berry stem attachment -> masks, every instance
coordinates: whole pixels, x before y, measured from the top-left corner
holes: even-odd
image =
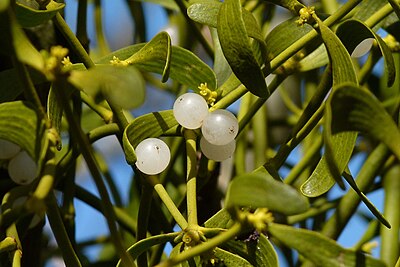
[[[186,141],[187,165],[187,203],[188,221],[189,227],[193,227],[198,226],[197,213],[197,199],[196,184],[197,166],[196,143],[196,137],[197,139],[196,133],[192,130],[187,130],[187,128],[184,132],[184,136]]]

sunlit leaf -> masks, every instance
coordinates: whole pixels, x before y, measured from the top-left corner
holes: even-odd
[[[15,9],[17,19],[19,23],[22,27],[33,27],[41,24],[49,20],[59,12],[65,7],[65,3],[58,3],[52,0],[51,0],[46,7],[46,10],[39,10],[25,5],[19,2],[16,2]]]
[[[149,237],[145,239],[139,241],[127,249],[127,251],[131,256],[134,260],[141,254],[148,250],[153,246],[173,241],[175,237],[180,233],[176,232],[173,232],[175,233],[162,234],[154,236]],[[121,266],[121,261],[118,261],[117,266],[116,264],[117,267]]]
[[[98,65],[94,68],[83,71],[71,71],[71,75],[69,76],[69,80],[75,87],[79,88],[91,96],[94,97],[101,95],[114,104],[126,109],[134,108],[139,106],[144,102],[145,94],[145,83],[140,72],[135,68],[131,66],[126,67],[106,65]]]
[[[37,163],[42,157],[46,150],[46,142],[44,121],[38,120],[38,116],[36,111],[29,103],[21,101],[16,101],[12,102],[8,102],[0,104],[0,138],[14,143],[20,146],[22,150],[25,150]]]
[[[235,177],[229,185],[225,202],[226,206],[233,206],[262,207],[288,215],[298,214],[307,210],[309,206],[308,200],[300,194],[292,187],[281,182],[274,180],[271,176],[266,173],[250,173]]]
[[[395,79],[395,69],[393,57],[391,52],[389,48],[379,35],[378,35],[364,24],[363,22],[355,20],[348,20],[339,25],[336,33],[350,53],[356,48],[359,43],[364,40],[368,38],[374,38],[376,41],[385,61],[386,70],[388,73],[388,86],[392,85]]]
[[[260,97],[266,97],[270,95],[266,85],[264,76],[252,50],[250,44],[242,15],[242,9],[239,0],[228,0],[223,3],[219,11],[218,16],[217,29],[222,49],[227,60],[237,78],[243,83],[250,92]]]
[[[297,250],[300,254],[318,266],[330,266],[334,267],[347,266],[383,267],[385,267],[384,263],[368,255],[361,252],[352,251],[348,249],[345,249],[338,245],[335,241],[330,239],[323,235],[313,231],[295,228],[294,227],[272,223],[269,226],[268,230],[271,235],[287,246]]]
[[[141,49],[126,60],[130,64],[139,64],[144,68],[150,71],[160,65],[165,64],[162,72],[162,83],[168,80],[170,70],[171,58],[171,40],[169,35],[165,32],[162,32],[157,35]]]
[[[216,257],[223,262],[224,266],[231,267],[241,266],[245,267],[249,267],[253,266],[248,261],[241,257],[236,254],[234,254],[225,250],[219,248],[215,248],[217,249],[214,249],[214,256]]]
[[[195,91],[198,91],[198,86],[202,83],[207,83],[209,89],[214,90],[216,89],[217,83],[215,74],[210,67],[189,50],[176,46],[172,46],[170,69],[169,77],[174,80],[188,86]],[[115,56],[122,60],[128,59],[146,45],[144,44],[137,44],[135,45],[129,46],[116,51],[100,59],[97,63],[105,64],[110,63],[114,56]],[[165,68],[165,61],[155,61],[150,63],[149,62],[133,64],[134,66],[141,70],[157,73],[163,75]]]
[[[319,162],[312,174],[301,186],[301,192],[305,195],[311,197],[316,197],[328,191],[333,186],[335,181],[343,188],[343,183],[341,179],[341,175],[348,163],[351,157],[357,136],[357,132],[344,132],[333,134],[331,132],[330,117],[332,113],[325,111],[325,117],[324,138],[326,150],[324,155]],[[321,21],[317,19],[319,27],[320,34],[327,49],[330,62],[332,66],[333,86],[333,92],[336,86],[347,82],[358,83],[356,74],[349,54],[345,47],[337,36]]]
[[[146,138],[153,137],[158,137],[172,128],[178,126],[178,123],[175,118],[171,109],[166,111],[155,112],[141,116],[132,121],[126,128],[123,135],[123,145],[126,159],[129,164],[134,164],[136,161],[136,155],[134,149],[140,142]]]
[[[231,224],[233,221],[230,213],[225,209],[222,209],[219,211],[210,218],[204,223],[204,226],[208,228],[228,228],[229,224]]]

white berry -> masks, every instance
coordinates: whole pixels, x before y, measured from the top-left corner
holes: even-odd
[[[1,139],[0,140],[0,159],[9,159],[13,157],[21,150],[19,146],[7,140]]]
[[[230,112],[226,110],[219,109],[209,114],[204,120],[201,128],[204,138],[206,138],[209,143],[216,145],[224,145],[230,143],[236,136],[238,132],[239,127],[238,122],[235,116]]]
[[[236,142],[237,141],[233,140],[227,144],[223,145],[214,145],[210,143],[203,137],[202,137],[200,141],[200,148],[203,154],[209,159],[216,161],[222,161],[227,159],[231,157],[233,154],[235,150],[236,146]]]
[[[188,129],[196,129],[201,127],[203,120],[207,117],[208,113],[208,107],[207,103],[203,97],[195,93],[187,93],[178,97],[173,106],[173,113],[175,117],[179,124]]]
[[[11,178],[15,183],[23,185],[30,184],[37,176],[37,172],[38,168],[36,163],[29,155],[26,151],[21,151],[14,157],[10,161],[8,165],[8,172]]]
[[[170,161],[170,152],[169,148],[162,140],[155,138],[148,138],[139,143],[135,150],[137,158],[136,167],[142,172],[149,175],[153,175],[158,174],[165,170],[168,165]]]

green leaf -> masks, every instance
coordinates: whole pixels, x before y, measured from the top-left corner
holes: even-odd
[[[331,114],[328,106],[325,110],[324,138],[326,150],[324,155],[319,162],[312,174],[302,185],[300,189],[305,196],[314,197],[321,195],[329,190],[333,186],[335,181],[343,188],[344,186],[340,176],[349,162],[356,141],[357,133],[353,132],[343,132],[332,135],[331,131]],[[350,82],[354,84],[358,84],[357,77],[349,54],[345,47],[337,36],[321,21],[317,19],[318,24],[321,36],[326,47],[332,67],[333,85],[333,92],[339,84]]]
[[[228,187],[228,189],[225,202],[227,207],[232,206],[265,207],[273,211],[277,211],[286,215],[291,215],[304,212],[310,207],[307,199],[297,192],[297,190],[290,186],[275,180],[268,173],[250,173],[235,177]]]
[[[165,64],[162,73],[162,82],[166,82],[169,76],[171,61],[171,39],[167,32],[162,32],[157,35],[141,49],[126,60],[130,64],[139,64],[145,69],[149,71],[155,68],[161,64]]]
[[[281,23],[272,30],[267,36],[265,40],[266,44],[266,48],[268,52],[268,59],[273,59],[296,41],[308,33],[313,30],[313,27],[307,24],[300,27],[296,22],[296,17],[288,20]]]
[[[396,124],[376,97],[371,93],[351,84],[344,84],[333,91],[332,95],[329,100],[332,117],[332,134],[345,131],[358,131],[362,133],[367,134],[375,139],[385,143],[397,158],[400,159],[400,133]]]
[[[391,52],[389,48],[379,35],[378,35],[364,24],[363,22],[356,20],[348,20],[340,24],[336,32],[337,35],[341,40],[349,52],[350,53],[356,48],[359,43],[368,38],[374,38],[376,41],[385,61],[386,70],[388,74],[388,85],[389,87],[394,84],[396,71],[395,69],[394,60]]]
[[[204,226],[208,228],[222,228],[227,229],[229,226],[233,221],[231,216],[229,212],[225,209],[222,209],[219,211],[210,218],[204,223]]]
[[[268,231],[271,235],[287,246],[297,250],[300,254],[311,261],[318,266],[328,266],[332,267],[349,266],[380,267],[384,267],[385,263],[373,258],[369,255],[343,248],[337,244],[334,240],[330,239],[323,235],[313,231],[301,229],[275,223],[271,223],[269,226]]]
[[[241,257],[237,255],[227,251],[219,248],[215,248],[214,251],[214,256],[216,257],[223,262],[224,266],[231,267],[249,267],[253,266],[248,261]]]
[[[65,7],[65,3],[58,3],[52,0],[51,0],[47,6],[46,5],[46,10],[40,10],[30,7],[16,1],[15,10],[17,19],[19,23],[23,27],[33,27],[41,24],[49,20],[59,12]]]
[[[133,149],[143,140],[150,137],[158,137],[172,128],[178,126],[178,123],[175,118],[171,109],[165,111],[155,112],[141,116],[132,121],[126,128],[123,135],[123,145],[126,158],[127,162],[132,165],[136,162],[136,155]]]
[[[251,48],[244,22],[242,14],[242,9],[239,0],[226,0],[222,5],[219,11],[218,16],[217,29],[222,49],[226,58],[234,73],[237,77],[250,92],[260,97],[268,97],[269,95],[264,76]]]
[[[0,14],[0,52],[8,56],[15,56],[22,62],[29,65],[38,70],[42,71],[44,67],[44,60],[42,56],[30,42],[25,34],[16,21],[16,20],[8,6],[8,9],[3,10]]]
[[[113,104],[126,109],[135,108],[139,106],[144,102],[145,96],[145,83],[140,72],[135,68],[131,66],[126,67],[106,65],[98,65],[94,68],[83,71],[71,71],[71,74],[68,79],[74,86],[82,90],[92,97],[97,97],[101,95]]]
[[[177,46],[172,46],[170,69],[169,77],[174,80],[188,86],[192,89],[197,92],[199,91],[198,86],[202,83],[206,83],[211,90],[215,90],[217,86],[216,76],[212,69],[194,54],[190,51]],[[115,56],[122,60],[124,60],[130,57],[146,45],[144,44],[138,44],[129,46],[116,51],[100,59],[97,63],[107,64]],[[141,70],[157,73],[163,75],[165,68],[165,62],[161,61],[156,61],[149,63],[147,62],[134,64],[134,66]]]
[[[0,139],[7,140],[16,144],[24,150],[37,162],[43,157],[46,150],[47,143],[46,143],[44,122],[38,119],[37,112],[28,102],[18,101],[8,102],[0,104]]]
[[[159,234],[161,235],[152,236],[137,242],[133,245],[127,249],[127,251],[131,256],[134,260],[141,254],[146,251],[150,249],[153,246],[164,243],[171,242],[179,235],[179,232],[173,232],[175,233]],[[121,261],[119,260],[116,266],[118,267],[121,265]]]
[[[217,28],[218,13],[222,5],[222,2],[207,1],[197,2],[193,4],[188,8],[187,12],[189,17],[193,20],[199,23],[207,25],[214,28]],[[263,44],[265,43],[260,27],[252,13],[243,8],[242,7],[242,12],[244,24],[247,32],[248,36],[253,38]]]
[[[0,103],[8,101],[12,101],[25,90],[20,80],[19,74],[15,68],[11,68],[13,69],[8,69],[0,72],[0,81],[1,85],[0,92]],[[45,77],[37,72],[30,69],[28,69],[30,78],[34,84],[41,83],[46,81]]]

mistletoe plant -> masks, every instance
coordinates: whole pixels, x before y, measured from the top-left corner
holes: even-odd
[[[400,71],[400,4],[398,0],[300,1],[292,0],[243,1],[235,0],[155,1],[167,11],[170,24],[178,30],[179,42],[172,46],[169,34],[162,31],[146,43],[145,15],[140,1],[125,1],[135,23],[135,43],[110,53],[102,28],[102,1],[94,0],[97,48],[89,54],[86,25],[87,1],[79,0],[76,36],[63,19],[65,2],[30,0],[19,1],[1,0],[0,5],[0,172],[1,213],[0,218],[0,266],[42,266],[53,256],[60,255],[67,266],[329,266],[399,266],[400,186],[400,133],[398,128]],[[94,148],[93,142],[113,135],[119,142],[127,162],[133,169],[129,199],[124,202],[101,153]],[[107,221],[109,236],[82,243],[75,240],[76,223],[85,223],[74,217],[77,198],[98,211]],[[160,110],[134,118],[128,111],[139,108],[146,97],[146,87],[150,85],[175,96],[176,101],[170,110]],[[351,218],[360,215],[367,224],[362,237],[353,248],[344,248],[336,242]],[[76,169],[83,158],[99,194],[94,195],[76,183]],[[377,190],[384,191],[384,209],[380,212],[366,195]],[[90,261],[83,251],[94,244],[103,246],[98,261]],[[46,243],[45,217],[58,245],[56,249]],[[350,160],[364,157],[355,179],[348,166]],[[355,58],[366,40],[373,40],[362,61]],[[241,103],[237,115],[225,110],[239,99]],[[339,197],[333,198],[330,189],[336,184],[344,190]],[[276,102],[283,103],[285,109],[274,117]],[[357,209],[362,201],[370,211],[359,214]],[[378,244],[380,258],[373,257],[371,251]],[[295,153],[301,154],[294,163],[290,156]],[[173,246],[172,252],[164,249],[167,242]],[[278,263],[277,251],[286,259]]]

